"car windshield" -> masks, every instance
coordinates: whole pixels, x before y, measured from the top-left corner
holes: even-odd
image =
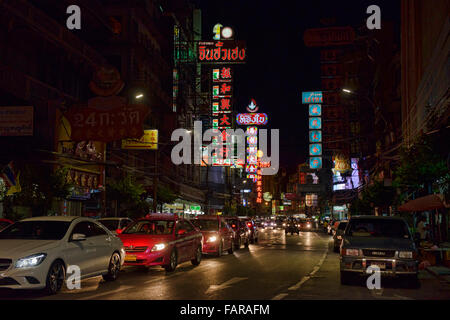
[[[202,219],[195,219],[190,221],[201,230],[204,231],[217,231],[219,227],[218,220]]]
[[[23,222],[18,222],[8,227],[0,232],[0,239],[16,239],[39,240],[61,240],[65,235],[70,225],[70,222],[60,221],[21,221]]]
[[[341,222],[338,227],[338,230],[343,230],[341,231],[345,230],[346,226],[347,226],[347,222]]]
[[[138,221],[133,224],[124,231],[123,234],[134,234],[155,235],[168,235],[172,234],[173,228],[175,223],[174,220],[141,220],[143,221]]]
[[[409,231],[407,225],[404,221],[399,220],[387,219],[356,219],[349,222],[349,225],[347,229],[345,234],[346,236],[361,237],[377,237],[398,238],[409,239],[410,237]]]
[[[114,231],[118,229],[119,227],[119,220],[99,219],[101,220],[97,220],[101,223],[108,229],[112,231]]]

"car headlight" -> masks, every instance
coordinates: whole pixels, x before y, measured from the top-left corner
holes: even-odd
[[[400,259],[401,258],[412,259],[414,255],[415,254],[411,251],[400,251],[398,255]]]
[[[218,239],[217,238],[216,236],[212,236],[208,238],[207,241],[207,242],[211,243],[209,242],[214,242]]]
[[[158,251],[163,251],[161,250],[165,249],[166,245],[163,243],[159,243],[161,244],[155,244],[151,250],[151,252]]]
[[[357,249],[343,249],[342,251],[342,255],[347,256],[359,256],[359,250]]]
[[[47,254],[43,253],[38,254],[33,255],[23,258],[19,259],[15,264],[16,268],[24,268],[33,267],[37,266],[42,263],[45,258],[46,258]]]
[[[286,226],[286,223],[283,223],[283,226]]]

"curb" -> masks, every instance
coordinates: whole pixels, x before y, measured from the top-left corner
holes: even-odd
[[[438,279],[439,281],[447,283],[450,283],[450,281],[446,279],[438,273],[431,269],[429,269],[428,267],[424,269],[427,271]]]

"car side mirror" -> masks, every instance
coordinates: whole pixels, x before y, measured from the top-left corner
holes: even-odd
[[[85,241],[86,239],[86,235],[84,234],[76,233],[72,235],[72,241]]]
[[[186,230],[184,229],[180,229],[179,231],[178,229],[177,235],[180,236],[186,233]]]

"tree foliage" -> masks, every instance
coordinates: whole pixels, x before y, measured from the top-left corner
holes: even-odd
[[[448,174],[448,169],[445,161],[438,152],[438,146],[434,145],[432,139],[428,136],[422,136],[409,148],[403,148],[400,152],[400,164],[395,171],[394,186],[404,189],[419,189],[425,184],[432,184],[432,183]]]

